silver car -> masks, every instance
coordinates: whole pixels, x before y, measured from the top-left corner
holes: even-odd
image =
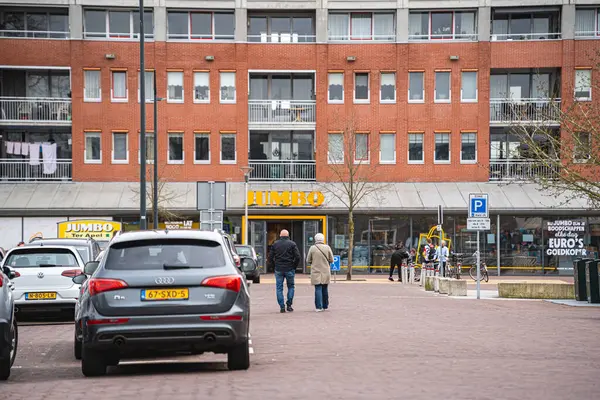
[[[250,299],[246,281],[230,256],[221,234],[214,232],[190,231],[142,231],[125,233],[114,238],[100,262],[94,269],[92,261],[86,265],[86,274],[72,278],[77,285],[85,282],[76,311],[75,340],[80,342],[82,371],[85,376],[105,375],[107,366],[118,364],[121,359],[144,355],[201,354],[205,352],[224,353],[228,355],[228,369],[240,370],[249,368],[249,333]]]
[[[13,286],[11,280],[18,277],[17,273],[8,267],[5,267],[0,270],[0,380],[7,380],[10,375],[11,368],[14,363],[16,357],[18,342],[18,331],[13,298]]]

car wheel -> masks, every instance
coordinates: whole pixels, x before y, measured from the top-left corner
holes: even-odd
[[[13,318],[13,323],[11,327],[11,349],[6,349],[5,353],[0,355],[0,380],[6,380],[10,377],[11,368],[15,361],[17,352],[18,344],[18,329],[17,325],[16,318]]]
[[[249,344],[248,339],[242,343],[234,346],[228,352],[228,358],[227,365],[229,370],[246,370],[250,367]]]
[[[84,347],[82,347],[82,356],[81,361],[82,371],[83,375],[87,377],[102,376],[106,374],[107,364],[105,356],[102,352]]]
[[[252,281],[253,283],[258,284],[260,283],[260,275],[259,275],[255,277],[254,277]]]
[[[75,329],[74,338],[74,355],[77,360],[81,360],[82,356],[82,343],[77,337],[77,329]]]

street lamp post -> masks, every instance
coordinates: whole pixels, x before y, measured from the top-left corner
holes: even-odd
[[[244,187],[244,193],[245,191],[244,197],[245,217],[244,244],[248,246],[248,234],[249,230],[248,211],[248,188],[249,178],[250,174],[254,168],[249,166],[239,168],[243,171],[245,180]]]
[[[156,69],[153,74],[153,81],[154,99],[153,103],[154,109],[154,141],[153,158],[154,162],[153,171],[153,180],[154,184],[153,189],[153,221],[154,229],[158,229],[159,216],[158,215],[158,124],[157,114],[158,112],[157,103],[165,99],[157,96],[157,90]]]
[[[147,229],[147,224],[146,215],[147,213],[146,204],[146,139],[145,141],[146,131],[146,115],[145,110],[146,106],[145,87],[145,70],[144,47],[145,43],[144,18],[144,7],[143,0],[139,0],[139,8],[140,28],[139,32],[140,60],[140,140],[140,224],[140,230],[144,230]]]

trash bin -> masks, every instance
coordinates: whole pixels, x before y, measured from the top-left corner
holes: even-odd
[[[587,261],[592,261],[592,259],[585,258],[581,259],[577,259],[573,262],[574,266],[574,279],[575,299],[578,301],[587,301],[586,276],[586,270],[585,266]]]
[[[589,260],[591,261],[586,261],[586,265],[585,269],[586,273],[586,281],[587,299],[589,303],[600,303],[600,290],[598,270],[598,265],[600,260]]]

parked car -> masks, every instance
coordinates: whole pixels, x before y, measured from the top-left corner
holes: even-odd
[[[222,235],[215,232],[193,231],[140,231],[124,233],[111,241],[102,260],[95,267],[92,262],[85,266],[94,270],[91,276],[83,274],[73,278],[74,283],[87,285],[80,297],[75,319],[81,334],[74,339],[81,341],[81,365],[84,376],[105,375],[107,366],[116,365],[123,359],[144,355],[158,356],[184,352],[195,354],[210,352],[227,354],[229,370],[249,369],[249,331],[250,304],[248,287],[241,273],[234,263]]]
[[[0,380],[7,380],[9,376],[16,357],[18,345],[18,330],[15,311],[12,280],[20,275],[8,267],[3,267],[0,271]]]
[[[60,246],[71,246],[76,248],[84,262],[85,263],[92,260],[95,260],[97,256],[101,251],[99,244],[92,238],[73,239],[53,238],[40,238],[36,239],[34,238],[31,242],[25,245],[25,247],[34,246],[59,245]]]
[[[32,311],[50,311],[73,310],[79,294],[80,286],[72,282],[72,278],[82,273],[85,265],[80,254],[76,248],[67,246],[45,245],[43,246],[27,246],[10,249],[2,263],[2,267],[9,267],[18,274],[19,279],[15,281],[13,294],[15,305],[19,312]]]
[[[245,273],[247,279],[251,279],[253,283],[260,284],[260,268],[258,268],[258,258],[255,251],[253,247],[248,245],[235,245],[236,252],[240,256],[246,257],[253,260],[253,263],[246,262],[241,264],[241,269],[243,273]]]
[[[241,261],[239,255],[237,254],[233,238],[230,235],[223,231],[218,229],[213,230],[220,234],[225,242],[226,246],[230,253],[234,261],[236,266],[241,269]]]

